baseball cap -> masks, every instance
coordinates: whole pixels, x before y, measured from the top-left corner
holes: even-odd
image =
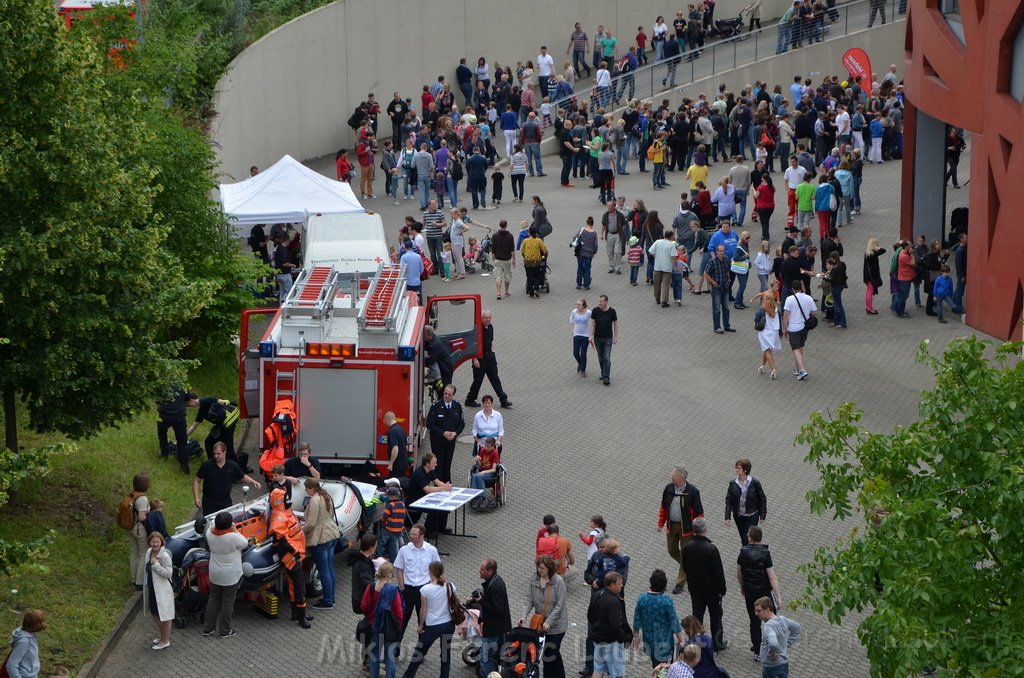
[[[631,236],[628,242],[629,245],[635,245],[639,243],[639,238],[636,236]]]

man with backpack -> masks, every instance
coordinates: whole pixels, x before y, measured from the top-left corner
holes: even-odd
[[[238,464],[239,460],[236,455],[233,442],[235,430],[240,413],[236,404],[230,401],[213,397],[200,397],[190,393],[191,397],[187,403],[188,407],[198,408],[194,422],[187,430],[186,437],[190,436],[203,421],[208,421],[212,425],[204,443],[207,459],[213,459],[213,447],[215,443],[222,442],[226,446],[227,458]]]

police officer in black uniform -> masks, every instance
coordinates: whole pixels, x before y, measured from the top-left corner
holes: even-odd
[[[186,417],[186,408],[192,401],[197,399],[196,394],[185,391],[179,387],[175,387],[172,398],[158,403],[157,435],[160,447],[161,458],[166,458],[169,454],[169,447],[167,435],[168,428],[174,431],[176,443],[176,456],[182,471],[186,475],[190,474],[187,445],[188,437]]]
[[[483,338],[482,358],[472,360],[473,381],[465,401],[466,406],[473,407],[481,407],[480,403],[476,400],[483,382],[485,375],[498,396],[501,408],[511,408],[512,404],[502,387],[498,374],[496,357],[493,351],[494,328],[491,322],[492,316],[491,311],[485,310],[481,315],[482,334]]]

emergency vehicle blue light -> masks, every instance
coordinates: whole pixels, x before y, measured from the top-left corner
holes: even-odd
[[[396,360],[413,361],[415,358],[415,346],[399,346],[397,350]]]
[[[261,341],[259,344],[259,351],[261,357],[266,358],[274,357],[275,343],[272,341]]]

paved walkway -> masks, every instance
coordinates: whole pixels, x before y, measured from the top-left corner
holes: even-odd
[[[682,307],[661,308],[654,305],[650,286],[630,287],[627,275],[607,275],[603,247],[596,260],[593,289],[585,295],[592,305],[603,292],[620,314],[621,334],[613,353],[612,387],[574,373],[568,316],[578,295],[569,241],[588,214],[600,216],[595,190],[558,188],[555,159],[545,158],[549,177],[526,180],[526,192],[544,198],[555,230],[547,242],[551,251],[551,293],[538,300],[525,297],[522,268],[516,268],[513,297],[496,302],[491,278],[474,275],[459,283],[428,282],[426,292],[478,292],[493,311],[500,373],[515,408],[504,412],[507,430],[505,459],[511,471],[507,506],[492,514],[470,517],[469,528],[479,539],[446,540],[446,567],[462,594],[478,586],[477,570],[481,558],[495,557],[509,588],[514,616],[532,566],[534,534],[544,513],[554,512],[565,534],[586,528],[589,515],[600,512],[632,561],[626,602],[629,614],[652,569],[673,567],[655,527],[659,496],[673,465],[684,464],[702,492],[712,540],[720,547],[730,588],[725,600],[725,630],[733,646],[718,658],[734,677],[760,676],[747,651],[747,620],[733,570],[740,542],[734,529],[723,526],[724,496],[736,458],[749,457],[770,498],[765,541],[771,545],[785,601],[795,598],[805,582],[795,568],[814,552],[862,524],[857,519],[841,523],[809,514],[804,496],[819,480],[792,441],[810,413],[852,400],[865,410],[864,425],[882,433],[915,419],[919,392],[933,383],[930,372],[912,359],[919,341],[929,338],[935,350],[970,331],[955,320],[944,327],[911,306],[912,319],[900,320],[887,313],[889,288],[878,297],[880,316],[867,316],[862,309],[861,254],[869,236],[891,243],[897,232],[901,163],[865,168],[863,215],[842,231],[852,284],[847,296],[849,330],[839,331],[823,325],[811,335],[807,352],[809,380],[794,382],[790,351],[782,351],[778,382],[756,374],[759,353],[750,310],[733,312],[736,334],[713,335],[708,296],[686,295]],[[268,622],[239,601],[236,618],[237,638],[202,638],[196,625],[172,632],[172,648],[159,654],[149,651],[152,622],[139,616],[115,649],[103,674],[168,676],[263,675],[359,676],[353,638],[356,618],[348,607],[350,571],[339,557],[337,609],[316,613],[312,631],[303,631],[285,619]],[[790,613],[805,629],[804,639],[792,657],[791,677],[868,676],[866,657],[855,636],[856,614],[838,628],[806,609]],[[631,161],[633,174],[616,182],[629,203],[639,197],[671,221],[683,183],[678,173],[668,175],[671,191],[652,192],[649,174],[639,174]],[[570,676],[581,667],[588,595],[579,584],[571,588],[569,614],[572,623],[564,647]],[[473,214],[492,226],[503,218],[514,224],[529,216],[528,208],[513,203],[508,186],[503,207]],[[380,197],[365,204],[381,212],[392,234],[405,214],[415,213],[413,200],[394,206]],[[469,467],[469,446],[460,445],[454,473],[462,478]],[[628,675],[649,676],[648,659],[635,657]],[[468,389],[471,373],[464,365],[454,379],[462,394]],[[680,617],[690,613],[688,594],[674,598]],[[420,674],[437,675],[437,650]],[[455,656],[452,676],[471,675]],[[716,163],[710,173],[715,181],[726,168]],[[950,191],[950,197],[965,200],[967,191]],[[330,163],[317,167],[330,176]]]

